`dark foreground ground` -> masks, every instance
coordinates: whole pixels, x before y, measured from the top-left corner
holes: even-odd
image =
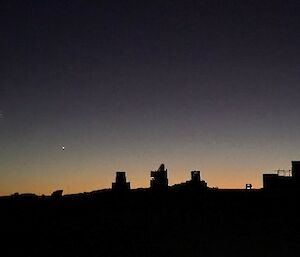
[[[265,257],[288,256],[300,256],[300,217],[297,208],[299,204],[299,197],[294,193],[269,193],[261,191],[223,191],[219,190],[197,191],[172,190],[164,193],[157,194],[144,190],[120,194],[109,192],[71,196],[65,196],[59,199],[55,199],[48,197],[13,197],[0,199],[1,221],[1,256],[53,256],[105,256],[131,257],[156,256],[180,256],[184,257],[201,256],[205,257],[234,256],[261,256]]]

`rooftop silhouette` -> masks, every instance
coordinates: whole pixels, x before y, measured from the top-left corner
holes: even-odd
[[[263,188],[266,190],[299,190],[300,188],[300,161],[292,161],[292,169],[287,172],[285,172],[282,170],[278,170],[278,172],[276,173],[267,174],[263,174]]]

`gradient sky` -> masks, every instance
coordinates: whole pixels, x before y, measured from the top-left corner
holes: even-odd
[[[82,0],[56,1],[35,0],[21,1],[7,0],[0,3],[0,195],[18,192],[31,192],[39,194],[48,194],[61,187],[65,193],[83,192],[110,187],[117,170],[125,170],[133,188],[149,186],[149,171],[157,168],[163,161],[168,169],[170,185],[190,179],[190,170],[201,170],[202,177],[211,186],[222,188],[243,188],[246,182],[258,188],[262,186],[262,173],[290,167],[290,160],[300,160],[300,3],[296,0],[202,0],[166,0],[162,1],[120,0],[86,1]]]

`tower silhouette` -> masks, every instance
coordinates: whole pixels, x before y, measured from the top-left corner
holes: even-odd
[[[163,190],[168,188],[168,182],[167,173],[167,169],[165,169],[165,165],[163,164],[161,164],[157,171],[151,171],[150,176],[151,174],[150,188],[156,190]]]
[[[130,190],[130,182],[127,182],[126,179],[126,172],[122,171],[118,171],[117,173],[116,171],[116,179],[114,183],[112,183],[112,189],[115,191],[126,191]]]

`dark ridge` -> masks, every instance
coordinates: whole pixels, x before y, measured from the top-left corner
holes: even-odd
[[[190,181],[172,186],[168,186],[167,171],[163,165],[156,171],[151,171],[151,177],[156,181],[151,183],[151,187],[143,189],[130,189],[130,184],[126,180],[125,173],[117,173],[117,178],[111,189],[100,190],[87,193],[68,195],[63,195],[61,190],[56,191],[50,196],[39,196],[31,194],[17,194],[0,198],[1,218],[2,223],[1,230],[3,237],[2,242],[2,256],[137,256],[206,256],[300,256],[300,222],[299,217],[298,162],[293,162],[290,179],[283,178],[278,174],[276,186],[272,187],[268,180],[264,181],[265,189],[239,189],[225,190],[207,187],[206,181],[201,180],[200,171],[192,171]],[[287,189],[286,183],[291,183]]]

